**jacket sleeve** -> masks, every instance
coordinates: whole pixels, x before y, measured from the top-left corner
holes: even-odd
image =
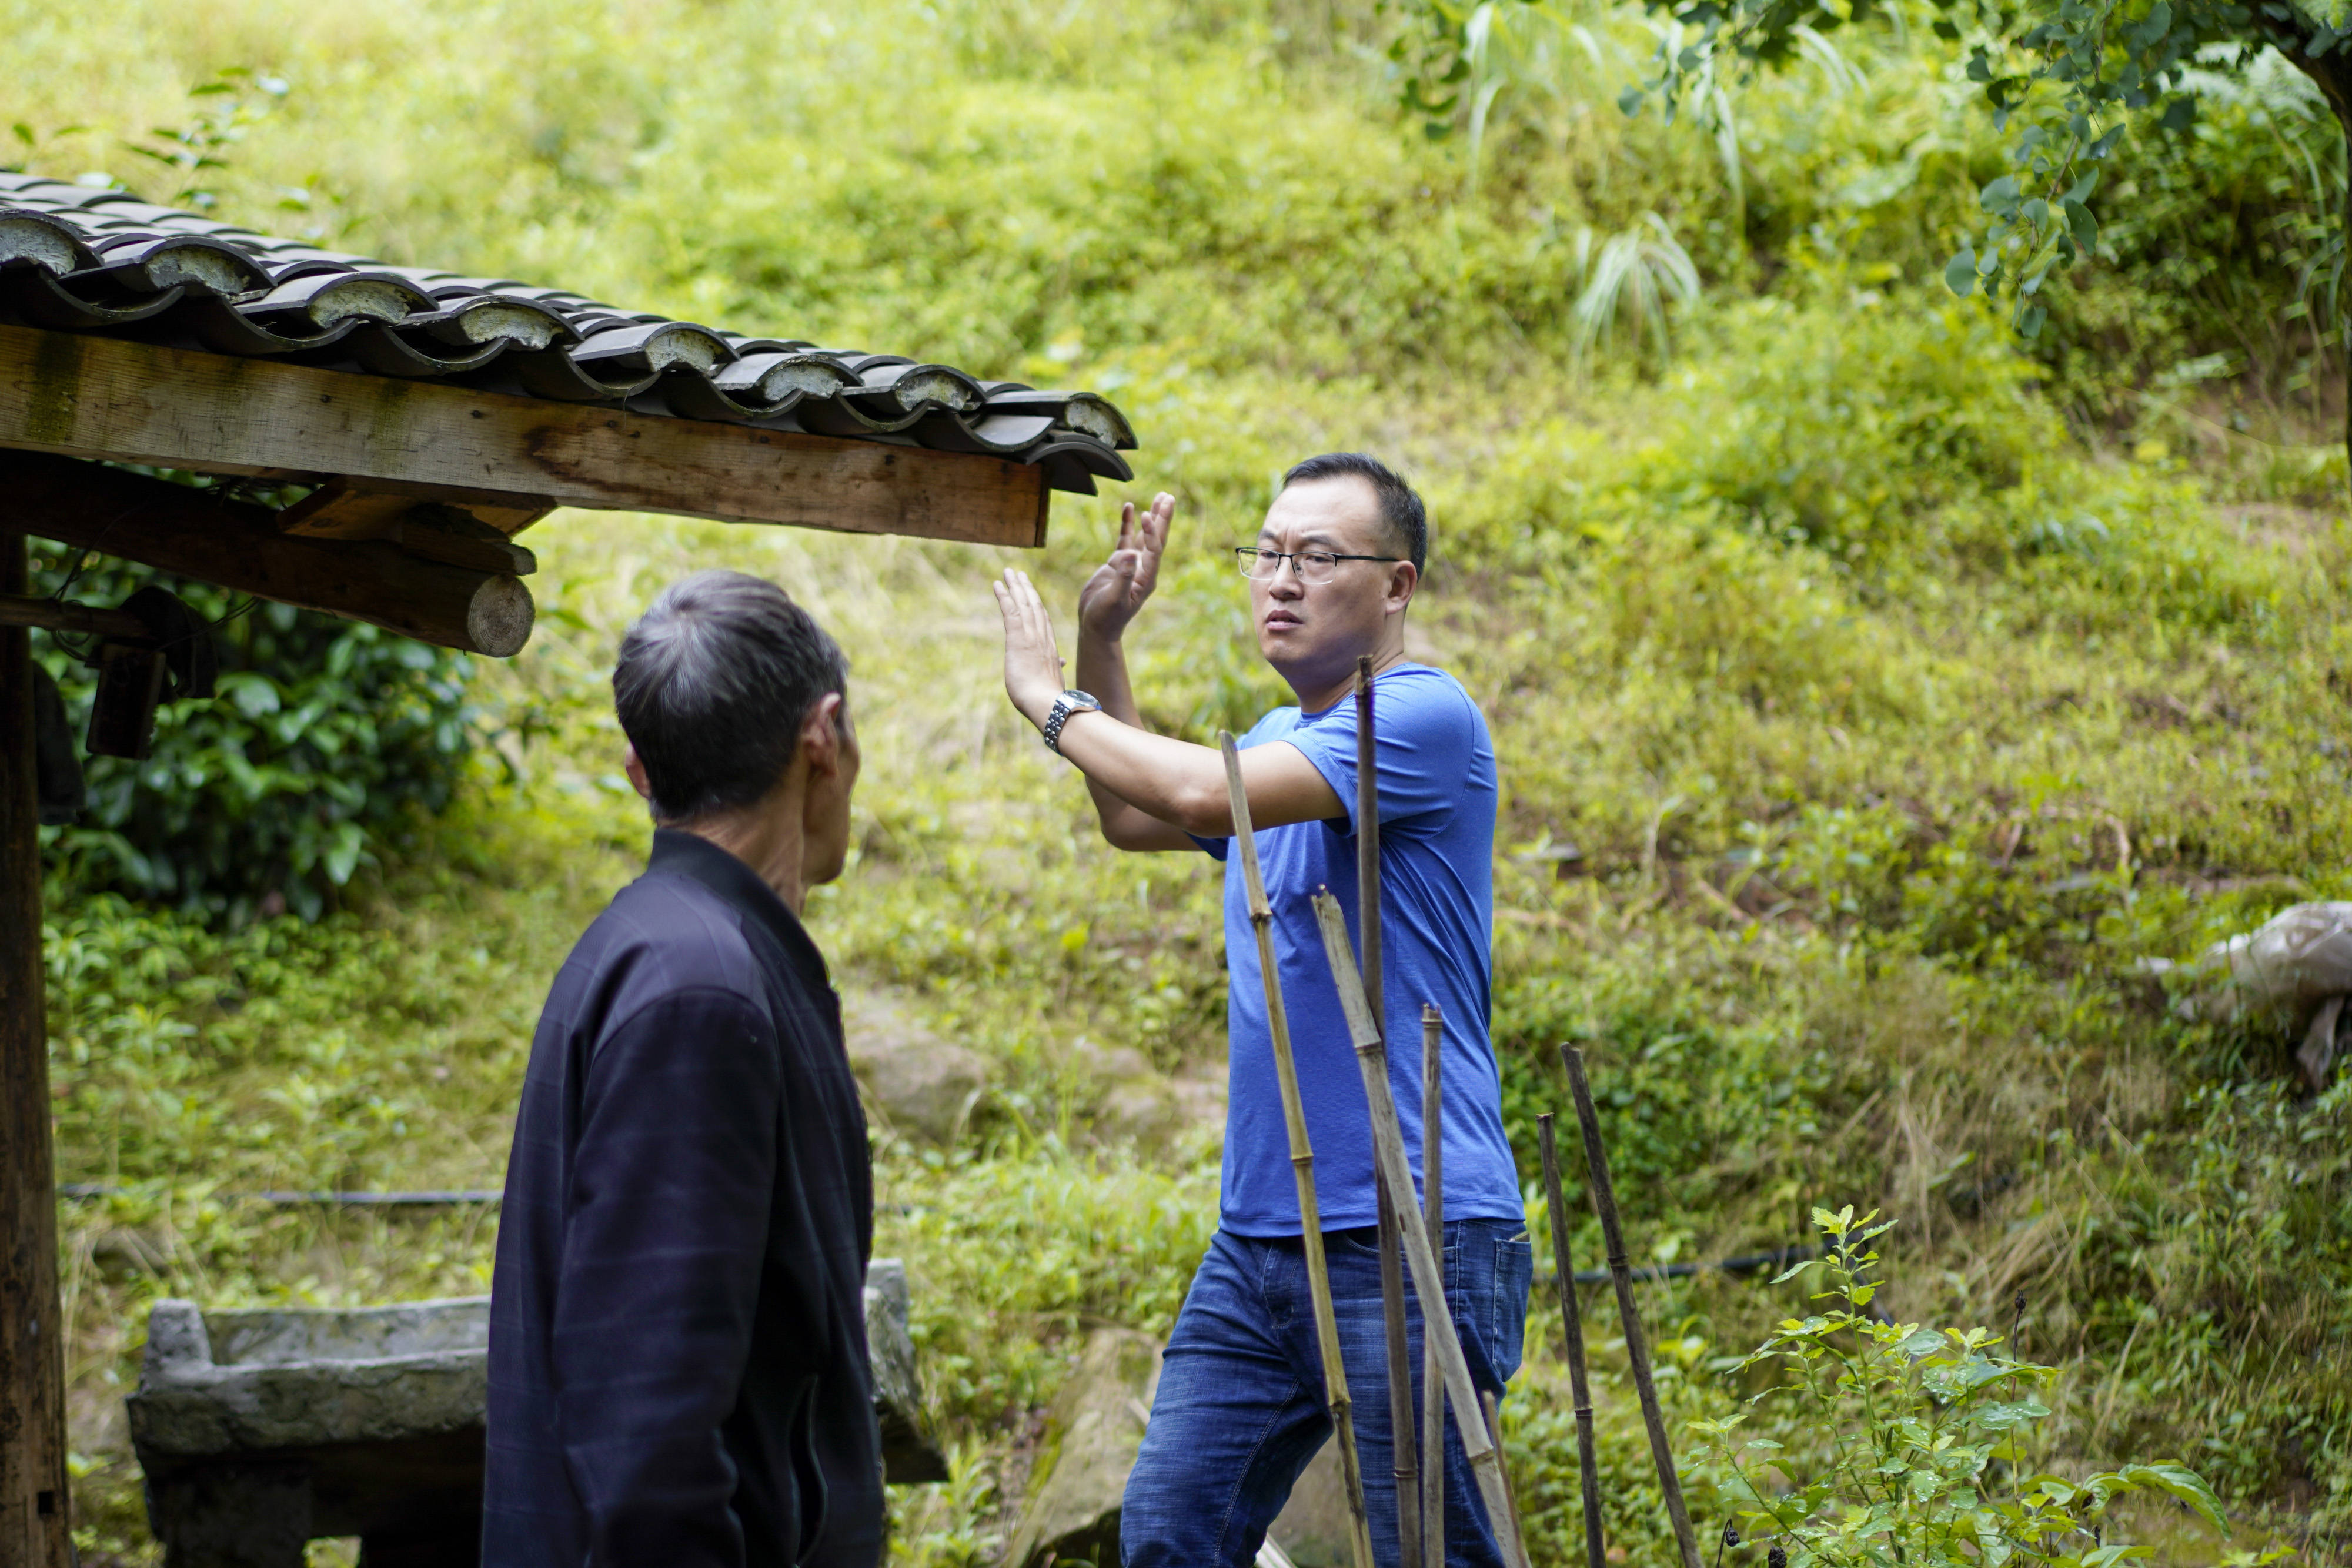
[[[742,1528],[730,1505],[737,1480],[720,1430],[736,1403],[752,1336],[777,1164],[781,1059],[772,1024],[746,998],[720,990],[689,990],[661,998],[632,1017],[603,1041],[587,1071],[553,1315],[552,1360],[559,1440],[590,1530],[590,1568],[736,1568],[746,1561]]]

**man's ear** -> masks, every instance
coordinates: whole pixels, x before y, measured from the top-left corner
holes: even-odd
[[[1409,559],[1391,563],[1384,598],[1384,608],[1391,613],[1401,612],[1407,607],[1417,587],[1419,570]]]
[[[800,729],[801,754],[807,759],[812,777],[831,776],[844,768],[844,735],[847,725],[844,694],[829,692],[811,706]]]
[[[624,769],[625,775],[639,796],[650,802],[653,798],[648,776],[642,761],[633,744],[629,742],[625,748]]]

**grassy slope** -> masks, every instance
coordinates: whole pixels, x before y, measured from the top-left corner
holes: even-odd
[[[2297,1102],[2274,1037],[2187,1028],[2127,969],[2346,884],[2344,538],[2326,452],[2220,435],[2158,409],[2112,450],[2067,431],[2116,432],[2116,388],[2240,321],[2145,237],[2074,304],[2075,346],[2040,371],[1931,283],[1990,146],[1934,61],[1893,53],[1840,92],[1811,76],[1747,99],[1741,214],[1706,139],[1616,117],[1606,72],[1526,99],[1469,192],[1459,154],[1401,136],[1353,54],[1311,43],[1314,6],[877,5],[836,16],[762,5],[300,6],[247,0],[208,7],[6,8],[13,118],[101,128],[41,147],[35,167],[139,172],[117,138],[187,119],[187,84],[234,62],[283,72],[294,94],[231,151],[223,209],[384,255],[557,281],[636,305],[1113,391],[1145,434],[1137,493],[1172,486],[1186,506],[1173,580],[1137,636],[1154,717],[1200,737],[1279,697],[1241,643],[1240,597],[1212,548],[1248,526],[1286,457],[1342,444],[1400,453],[1425,481],[1439,518],[1439,564],[1416,617],[1493,717],[1509,798],[1498,858],[1497,1033],[1516,1137],[1560,1097],[1550,1045],[1589,1042],[1643,1251],[1704,1257],[1793,1239],[1811,1201],[1880,1203],[1898,1217],[1895,1310],[2009,1323],[2024,1291],[2032,1348],[2066,1366],[2053,1458],[2178,1453],[2259,1513],[2335,1551],[2352,1479],[2339,1336],[2351,1259],[2343,1092]],[[89,1543],[144,1551],[117,1406],[150,1299],[362,1301],[483,1287],[489,1221],[265,1212],[227,1196],[268,1186],[495,1185],[526,1036],[546,975],[637,853],[644,826],[616,786],[602,663],[635,605],[678,571],[721,561],[771,573],[808,601],[851,648],[869,758],[856,867],[814,911],[841,968],[988,1056],[992,1087],[956,1149],[883,1145],[884,1247],[910,1256],[932,1389],[960,1453],[954,1484],[905,1496],[901,1551],[927,1562],[982,1560],[1030,1419],[1089,1317],[1164,1325],[1213,1215],[1214,1147],[1196,1135],[1129,1144],[1108,1112],[1104,1047],[1197,1066],[1221,1051],[1214,884],[1202,864],[1117,858],[1093,840],[1081,792],[1002,708],[992,676],[984,551],[565,513],[541,527],[542,632],[524,658],[478,679],[485,705],[527,731],[412,863],[324,925],[212,937],[111,906],[62,904],[51,948],[63,1173],[133,1189],[68,1215],[77,1444]],[[1639,376],[1622,339],[1582,380],[1570,370],[1578,230],[1615,231],[1648,210],[1667,215],[1710,279],[1675,365]],[[2291,185],[2290,157],[2255,116],[2216,110],[2185,165],[2148,149],[2131,177],[2179,192],[2145,227]],[[1712,1281],[1654,1297],[1678,1406],[1718,1409],[1708,1364],[1792,1304],[1790,1293]],[[1538,1350],[1512,1414],[1535,1530],[1556,1555],[1576,1532],[1557,1358]],[[1598,1333],[1614,1536],[1664,1562],[1627,1404]],[[1115,499],[1061,507],[1040,576],[1070,589],[1108,529]],[[2235,405],[2263,434],[2299,418],[2273,355]]]

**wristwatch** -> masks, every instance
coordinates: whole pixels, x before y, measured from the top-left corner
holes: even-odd
[[[1066,690],[1057,697],[1043,727],[1043,739],[1048,748],[1060,756],[1059,737],[1068,718],[1075,713],[1084,711],[1100,711],[1102,704],[1094,696],[1083,691]]]

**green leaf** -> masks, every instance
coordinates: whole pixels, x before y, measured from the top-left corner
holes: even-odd
[[[1965,246],[1948,260],[1943,275],[1948,286],[1958,297],[1966,298],[1974,290],[1977,281],[1976,256],[1971,247]]]
[[[2129,1467],[2119,1473],[2132,1484],[2162,1490],[2184,1502],[2218,1528],[2225,1525],[2225,1517],[2219,1498],[2199,1473],[2177,1463],[2168,1462]]]
[[[2036,339],[2047,318],[2047,309],[2038,304],[2025,310],[2020,319],[2018,328],[2021,336],[2030,340]]]
[[[2095,216],[2082,200],[2070,195],[2063,201],[2063,210],[2072,236],[2083,254],[2087,256],[2095,253],[2098,236],[2098,228]]]
[[[2160,121],[2161,128],[2167,131],[2177,132],[2189,129],[2195,121],[2197,110],[2196,99],[2187,94],[2174,99],[2167,107]]]
[[[1629,118],[1639,116],[1646,99],[1643,91],[1639,86],[1628,86],[1620,94],[1617,100],[1618,106],[1622,113]]]
[[[2019,197],[2019,183],[2014,175],[2002,175],[1985,186],[1979,195],[1980,207],[1987,212],[2006,216],[2015,213]]]

